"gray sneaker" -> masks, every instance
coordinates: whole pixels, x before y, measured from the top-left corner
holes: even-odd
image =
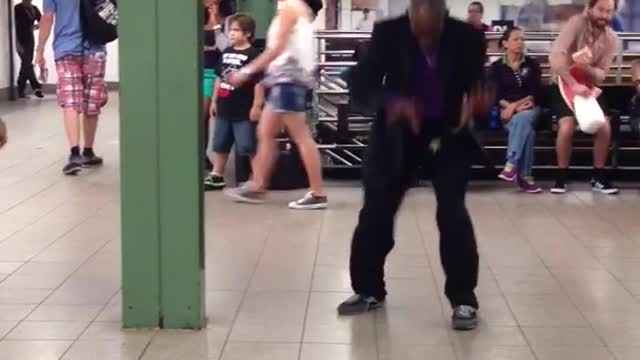
[[[91,155],[82,155],[82,164],[85,168],[102,166],[104,162],[102,158],[93,154]]]
[[[311,210],[326,209],[328,204],[328,198],[325,196],[315,196],[312,192],[308,192],[304,197],[299,200],[292,202],[288,205],[290,209],[299,210]]]
[[[354,315],[362,314],[381,307],[385,304],[383,300],[379,300],[374,297],[370,296],[355,294],[340,304],[337,309],[339,315],[343,316]]]
[[[63,168],[63,173],[66,175],[70,176],[74,176],[76,175],[82,170],[83,166],[82,158],[81,156],[77,156],[71,155],[69,158],[68,162]]]
[[[462,331],[473,330],[478,326],[478,320],[477,309],[471,306],[466,305],[457,306],[453,311],[452,320],[452,326],[454,330]]]
[[[227,190],[224,194],[236,202],[250,204],[264,204],[264,193],[254,190],[254,187],[248,182],[243,185],[243,186]]]

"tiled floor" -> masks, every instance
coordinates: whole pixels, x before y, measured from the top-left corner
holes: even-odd
[[[356,184],[334,183],[328,189],[333,205],[327,212],[289,212],[284,206],[296,193],[273,194],[271,203],[263,207],[245,207],[230,203],[217,194],[207,194],[207,295],[209,327],[202,332],[120,331],[120,264],[116,102],[107,109],[100,132],[98,149],[108,160],[105,168],[72,179],[60,176],[65,147],[60,114],[51,99],[6,106],[0,110],[11,130],[9,146],[0,153],[0,360],[106,360],[129,359],[158,360],[423,360],[568,360],[635,360],[640,358],[640,194],[632,186],[617,197],[594,196],[583,184],[566,196],[526,196],[498,183],[475,183],[468,197],[482,253],[480,291],[482,326],[475,332],[458,334],[448,330],[448,314],[441,293],[443,279],[440,268],[431,188],[412,190],[398,219],[396,248],[388,262],[389,300],[385,310],[354,318],[337,318],[334,306],[349,294],[347,263],[350,238],[362,196]]]

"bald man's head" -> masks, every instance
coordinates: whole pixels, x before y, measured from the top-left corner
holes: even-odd
[[[424,36],[438,33],[442,27],[443,21],[447,13],[447,9],[446,0],[411,0],[409,10],[413,31],[419,36]]]

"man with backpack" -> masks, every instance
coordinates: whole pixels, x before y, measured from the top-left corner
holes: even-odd
[[[56,70],[58,77],[57,92],[59,105],[63,108],[65,129],[70,149],[69,161],[63,168],[64,175],[77,175],[83,168],[100,166],[104,161],[94,153],[93,147],[101,108],[106,105],[108,98],[105,80],[106,54],[105,44],[115,39],[115,30],[117,23],[117,8],[114,0],[43,0],[43,13],[40,24],[39,42],[36,51],[36,65],[45,70],[44,50],[53,28],[53,46]],[[81,117],[84,142],[82,152],[80,148]]]

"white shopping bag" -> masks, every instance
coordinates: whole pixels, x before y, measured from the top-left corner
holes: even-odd
[[[575,110],[575,114],[580,130],[588,134],[594,134],[604,125],[606,121],[604,113],[597,101],[596,97],[592,95],[588,97],[579,96],[575,96],[573,100]]]

